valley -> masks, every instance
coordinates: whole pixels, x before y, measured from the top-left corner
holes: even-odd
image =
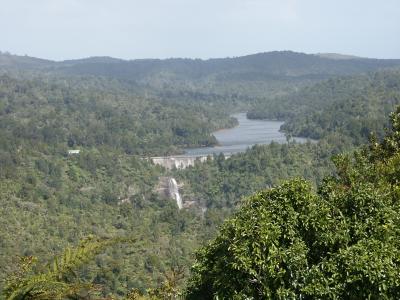
[[[184,149],[184,154],[172,156],[160,157],[151,157],[152,162],[168,169],[183,169],[187,167],[192,166],[197,162],[205,162],[208,158],[213,159],[215,155],[223,154],[224,158],[228,158],[232,155],[244,152],[248,149],[255,145],[264,145],[274,142],[282,144],[288,142],[288,138],[282,133],[280,129],[283,123],[278,121],[256,120],[247,119],[245,112],[231,115],[238,123],[235,127],[228,129],[221,129],[212,133],[216,139],[217,145],[212,147],[190,148]],[[306,138],[293,137],[292,140],[298,143],[304,143],[308,141]]]
[[[389,114],[400,104],[400,60],[348,58],[341,60],[323,56],[285,51],[277,51],[239,57],[204,60],[180,59],[152,60],[122,60],[102,57],[63,61],[44,60],[7,54],[0,54],[0,237],[0,289],[5,289],[12,274],[19,274],[20,257],[35,257],[35,267],[27,272],[28,279],[40,275],[54,256],[62,255],[64,249],[73,249],[88,237],[90,241],[107,241],[116,237],[134,241],[99,252],[88,266],[80,265],[75,275],[65,275],[100,287],[98,297],[124,298],[130,290],[144,296],[164,289],[173,274],[180,274],[174,289],[197,295],[204,286],[231,299],[232,295],[221,292],[206,278],[224,278],[218,270],[191,268],[196,261],[206,266],[209,260],[222,261],[213,249],[204,247],[217,239],[222,254],[229,239],[242,248],[241,239],[232,236],[234,229],[231,220],[248,236],[246,220],[241,220],[241,215],[262,219],[271,212],[280,219],[281,214],[267,203],[284,204],[279,212],[291,212],[290,195],[303,195],[316,201],[321,210],[304,205],[312,214],[335,218],[339,213],[329,211],[325,197],[338,197],[359,184],[357,180],[369,172],[361,168],[376,168],[392,185],[379,186],[390,195],[397,182],[396,150],[385,139],[393,139],[389,133],[397,125],[390,122]],[[322,227],[324,234],[342,246],[347,242],[329,234],[336,230],[345,234],[349,229],[320,224],[307,215],[299,226]],[[337,156],[362,151],[360,166],[351,164],[357,159],[342,160],[338,167]],[[310,261],[317,260],[307,238],[299,232],[310,254]],[[248,199],[263,204],[259,215],[252,210]],[[324,253],[337,249],[318,240],[318,248]],[[390,157],[382,166],[372,158],[381,155]],[[370,141],[374,141],[370,150],[360,150]],[[373,174],[363,180],[374,186]],[[80,150],[73,155],[68,155],[68,150]],[[334,186],[340,193],[331,192]],[[284,202],[275,202],[275,196]],[[308,181],[304,185],[298,178]],[[199,248],[202,254],[194,255]]]

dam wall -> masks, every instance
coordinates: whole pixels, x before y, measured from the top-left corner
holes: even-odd
[[[211,156],[168,156],[166,157],[152,157],[150,158],[153,163],[157,165],[163,166],[165,168],[170,170],[175,168],[178,169],[184,169],[190,166],[194,166],[197,163],[201,163],[207,161],[207,159],[211,159],[211,160],[215,157]],[[230,154],[224,157],[229,159]]]

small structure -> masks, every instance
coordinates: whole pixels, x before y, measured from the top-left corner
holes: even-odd
[[[80,150],[68,150],[68,155],[78,155],[80,152]]]

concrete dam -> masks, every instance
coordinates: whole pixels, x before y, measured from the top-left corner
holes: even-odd
[[[191,156],[185,156],[181,155],[183,156],[176,156],[156,157],[152,157],[150,158],[153,163],[157,165],[163,166],[165,168],[170,170],[175,168],[178,169],[184,169],[190,166],[194,166],[197,163],[201,163],[207,161],[207,159],[213,159],[213,156],[209,155],[209,156],[204,155],[202,156],[195,155]],[[229,158],[231,156],[229,155],[225,155],[225,158]]]
[[[288,143],[284,133],[279,130],[283,122],[278,121],[260,120],[253,120],[247,119],[246,113],[242,112],[231,116],[237,119],[239,124],[236,127],[212,132],[218,141],[219,146],[211,147],[203,147],[186,149],[186,154],[173,156],[155,157],[150,158],[154,164],[160,165],[168,169],[183,169],[205,161],[209,158],[214,159],[215,155],[224,154],[225,158],[229,158],[232,154],[244,152],[249,148],[256,144],[268,144],[273,141],[279,143]],[[299,143],[307,142],[307,139],[297,138],[292,138]]]

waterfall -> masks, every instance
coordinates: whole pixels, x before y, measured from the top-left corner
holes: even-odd
[[[169,180],[168,184],[170,197],[171,197],[176,200],[177,205],[179,209],[182,209],[183,205],[182,199],[180,193],[179,194],[179,189],[176,181],[175,178],[169,178]]]

